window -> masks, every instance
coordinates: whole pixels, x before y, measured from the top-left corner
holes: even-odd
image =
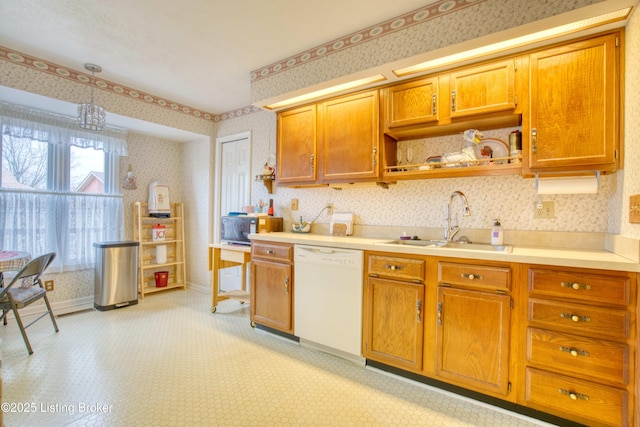
[[[125,133],[113,130],[97,133],[78,130],[73,120],[51,114],[0,103],[0,156],[2,171],[0,184],[0,249],[26,251],[35,256],[49,252],[58,253],[54,265],[61,270],[92,268],[94,260],[93,242],[120,240],[124,234],[124,218],[122,197],[117,191],[119,155],[126,155]]]

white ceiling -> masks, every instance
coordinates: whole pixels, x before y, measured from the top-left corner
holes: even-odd
[[[79,71],[84,71],[83,63],[91,62],[103,67],[101,78],[214,114],[220,114],[250,105],[250,72],[314,47],[432,3],[437,0],[183,0],[0,0],[0,45]]]

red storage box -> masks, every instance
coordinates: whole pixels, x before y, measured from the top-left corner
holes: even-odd
[[[155,281],[156,287],[166,287],[168,282],[168,278],[169,272],[167,271],[160,271],[154,273],[155,275]]]

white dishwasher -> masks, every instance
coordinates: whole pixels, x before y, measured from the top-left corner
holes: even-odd
[[[300,245],[294,246],[294,334],[300,338],[300,344],[310,346],[364,364],[361,348],[362,332],[363,252],[359,250]]]

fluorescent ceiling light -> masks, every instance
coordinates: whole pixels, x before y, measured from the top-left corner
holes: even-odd
[[[299,103],[342,91],[351,89],[369,84],[375,83],[386,80],[384,76],[380,74],[341,84],[302,95],[264,106],[264,108],[272,110]]]
[[[500,42],[484,46],[474,49],[450,55],[392,71],[396,76],[400,77],[424,71],[441,66],[458,62],[468,59],[502,51],[522,46],[587,29],[621,20],[626,19],[632,8],[628,7],[617,11],[567,24]]]

